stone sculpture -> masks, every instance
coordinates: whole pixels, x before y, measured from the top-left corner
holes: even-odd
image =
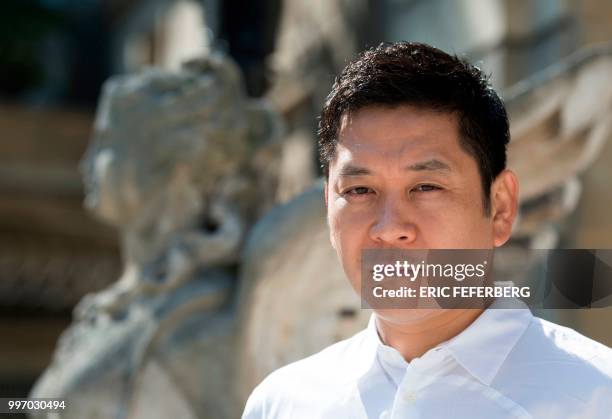
[[[231,380],[233,321],[231,302],[238,256],[247,225],[273,202],[274,149],[281,127],[278,117],[264,103],[246,98],[238,68],[224,55],[218,53],[186,63],[178,74],[151,69],[142,74],[114,77],[104,85],[91,143],[81,165],[86,187],[86,205],[98,218],[119,228],[124,268],[121,277],[112,287],[84,298],[75,308],[73,325],[62,335],[51,366],[38,381],[31,396],[65,398],[69,406],[61,418],[232,417],[236,414],[227,389]]]

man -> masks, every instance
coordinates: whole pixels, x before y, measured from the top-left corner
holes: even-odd
[[[326,180],[325,193],[331,240],[350,283],[359,293],[361,249],[490,249],[503,245],[509,239],[517,208],[518,183],[514,174],[505,167],[509,130],[505,107],[478,69],[459,59],[424,44],[400,42],[371,48],[346,67],[336,81],[321,113],[319,135],[320,156]],[[534,317],[521,302],[513,299],[514,309],[496,309],[497,301],[487,309],[435,309],[423,310],[375,309],[367,329],[312,356],[274,371],[253,391],[242,418],[558,418],[612,418],[612,350],[573,331]]]

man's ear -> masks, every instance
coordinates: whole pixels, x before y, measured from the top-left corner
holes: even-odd
[[[517,214],[518,204],[518,180],[515,174],[511,171],[507,169],[501,172],[496,178],[491,187],[491,211],[493,224],[494,244],[495,248],[501,246],[509,239],[512,232],[512,227]]]
[[[330,242],[333,248],[336,249],[336,246],[331,227],[329,220],[328,199],[329,201],[328,192],[328,183],[326,179],[324,182],[324,195],[326,210],[326,217],[329,231],[330,235],[329,233]]]
[[[326,179],[324,182],[324,193],[325,205],[327,209],[328,203],[328,183]]]

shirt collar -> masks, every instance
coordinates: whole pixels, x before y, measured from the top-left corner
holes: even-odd
[[[360,380],[375,370],[376,364],[376,358],[379,347],[383,344],[378,334],[376,326],[376,317],[375,313],[372,313],[369,320],[367,328],[362,333],[362,341],[358,348],[358,357],[352,359],[359,359],[356,364],[351,366],[352,371],[354,374],[350,378]]]
[[[530,311],[524,303],[517,299],[498,299],[481,314],[471,325],[458,335],[448,341],[446,347],[452,354],[458,363],[485,385],[490,385],[499,370],[511,351],[514,347],[529,325],[533,317]]]
[[[453,338],[438,345],[445,347],[459,364],[485,385],[490,385],[499,370],[509,354],[527,328],[533,316],[524,303],[516,299],[498,299],[481,314],[469,327]],[[356,369],[357,378],[363,378],[376,368],[376,357],[379,351],[394,351],[396,350],[384,344],[381,340],[376,327],[376,314],[372,313],[365,333],[359,365]],[[401,357],[398,351],[397,355]]]

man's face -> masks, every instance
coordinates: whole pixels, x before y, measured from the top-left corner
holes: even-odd
[[[374,248],[427,249],[483,249],[501,245],[507,240],[510,231],[500,231],[499,224],[494,222],[495,208],[486,216],[483,208],[483,194],[476,160],[459,146],[458,120],[454,114],[424,110],[407,105],[395,107],[370,107],[364,108],[342,119],[335,157],[330,163],[328,180],[325,189],[330,237],[344,270],[356,291],[360,292],[360,255],[362,249]]]

